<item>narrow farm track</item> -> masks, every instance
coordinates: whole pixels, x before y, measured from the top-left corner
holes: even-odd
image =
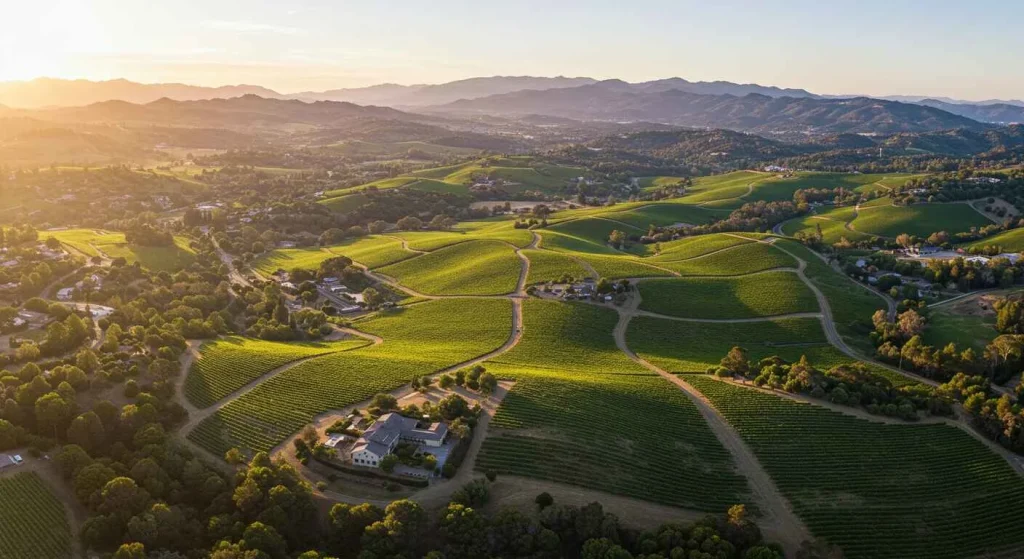
[[[790,555],[794,554],[803,542],[811,539],[811,532],[796,515],[771,478],[738,434],[702,394],[680,378],[656,366],[637,355],[627,345],[626,334],[630,320],[636,315],[641,300],[639,290],[634,290],[626,306],[618,308],[619,320],[613,332],[615,342],[619,349],[636,363],[659,375],[682,390],[696,406],[716,437],[732,455],[738,472],[748,479],[764,519],[758,524],[769,538],[780,543]]]
[[[822,312],[821,319],[824,330],[829,343],[851,358],[877,366],[924,384],[935,387],[939,385],[937,381],[876,361],[865,356],[848,346],[836,330],[828,300],[820,290],[804,273],[806,266],[806,261],[774,243],[766,243],[790,255],[799,262],[798,274],[801,279],[814,293]],[[953,424],[983,443],[1006,460],[1019,474],[1024,475],[1024,459],[983,436],[971,427],[961,411]],[[1007,388],[993,385],[992,389],[998,393],[1008,393]]]
[[[859,282],[854,282],[859,286],[877,296],[881,298],[886,303],[887,309],[887,315],[890,321],[894,321],[896,319],[897,311],[897,304],[892,297],[876,288]],[[843,271],[839,267],[838,262],[829,260],[828,261],[829,266],[838,273],[845,275]],[[821,257],[821,255],[816,252],[814,253]]]
[[[797,275],[813,292],[818,302],[819,307],[822,312],[821,321],[826,337],[831,344],[848,356],[859,361],[867,362],[912,379],[918,382],[932,386],[938,386],[939,383],[931,379],[878,362],[860,353],[849,346],[837,331],[829,303],[823,292],[808,278],[804,272],[808,263],[795,254],[774,243],[770,243],[763,241],[758,241],[772,246],[796,259],[798,263]]]
[[[401,241],[401,245],[404,250],[418,254],[427,254],[429,251],[425,251],[411,248],[407,240],[403,238],[395,236],[386,235],[386,237]]]

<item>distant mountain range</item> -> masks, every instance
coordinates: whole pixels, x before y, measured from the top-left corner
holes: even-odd
[[[445,104],[464,99],[473,99],[525,90],[544,90],[575,87],[597,83],[595,79],[583,77],[572,78],[562,77],[495,76],[465,79],[436,85],[408,85],[384,84],[367,87],[283,94],[264,87],[249,85],[226,86],[213,88],[180,84],[143,84],[121,79],[108,81],[66,80],[44,78],[21,82],[0,82],[0,104],[21,108],[80,106],[113,100],[144,104],[164,98],[187,101],[237,97],[250,94],[273,99],[296,99],[306,101],[338,101],[358,104],[398,107],[416,107]],[[676,89],[693,93],[745,95],[751,93],[775,96],[808,97],[813,95],[804,90],[725,82],[690,82],[680,77],[633,84],[637,90],[650,92]]]
[[[185,101],[237,97],[249,94],[276,98],[280,95],[265,87],[245,85],[216,87],[204,87],[173,83],[153,84],[144,84],[121,79],[106,81],[71,80],[40,78],[31,81],[9,82],[0,82],[0,104],[13,108],[30,108],[84,106],[100,102],[116,100],[139,104],[149,103],[164,98]]]
[[[527,90],[452,103],[430,108],[430,112],[453,115],[492,114],[511,116],[538,114],[585,120],[631,121],[642,120],[689,127],[721,128],[767,134],[791,133],[810,134],[859,133],[886,134],[960,128],[984,130],[986,125],[972,119],[929,106],[867,98],[827,99],[811,96],[770,96],[752,92],[741,96],[730,94],[700,94],[683,91],[670,85],[630,84],[617,80],[608,80],[588,85],[551,90]]]

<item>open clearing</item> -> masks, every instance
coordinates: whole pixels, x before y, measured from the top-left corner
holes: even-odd
[[[172,272],[187,268],[195,260],[195,253],[189,246],[188,240],[183,237],[175,237],[173,246],[143,246],[129,245],[123,233],[86,229],[70,229],[61,231],[53,231],[41,233],[41,238],[52,236],[62,243],[89,257],[104,256],[111,258],[124,258],[128,264],[139,263],[142,267],[155,271],[165,271]]]

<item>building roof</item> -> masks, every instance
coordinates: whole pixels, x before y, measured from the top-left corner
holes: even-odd
[[[402,438],[412,438],[425,441],[443,440],[447,434],[449,428],[443,423],[432,423],[428,428],[418,428],[418,420],[402,416],[396,413],[387,413],[380,416],[374,424],[365,430],[362,436],[356,442],[352,450],[353,455],[366,449],[379,457],[387,454],[395,443]]]
[[[444,439],[448,431],[447,425],[443,423],[438,422],[436,423],[432,423],[428,428],[422,429],[413,428],[406,433],[407,436],[412,436],[418,439],[425,440],[436,440],[440,441]]]

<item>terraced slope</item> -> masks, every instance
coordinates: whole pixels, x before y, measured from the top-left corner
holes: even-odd
[[[448,299],[420,303],[357,323],[358,329],[383,337],[383,344],[313,358],[274,376],[238,398],[229,401],[212,415],[205,419],[188,435],[189,439],[219,456],[234,445],[249,451],[268,451],[309,422],[318,414],[351,405],[369,398],[378,392],[393,390],[417,377],[481,356],[501,346],[509,339],[512,327],[512,306],[507,299]]]
[[[612,333],[618,318],[613,311],[588,305],[526,300],[524,337],[518,347],[486,364],[488,371],[517,381],[495,415],[475,467],[571,484],[697,510],[724,511],[731,503],[749,502],[749,492],[743,478],[734,473],[731,458],[708,427],[694,404],[676,387],[636,364],[616,348]]]
[[[1018,505],[1024,498],[1024,481],[997,455],[967,433],[946,424],[894,425],[871,422],[830,410],[719,382],[708,377],[690,376],[686,380],[704,394],[740,434],[815,536],[840,546],[848,559],[955,559],[998,553],[1024,554],[1024,509]]]

